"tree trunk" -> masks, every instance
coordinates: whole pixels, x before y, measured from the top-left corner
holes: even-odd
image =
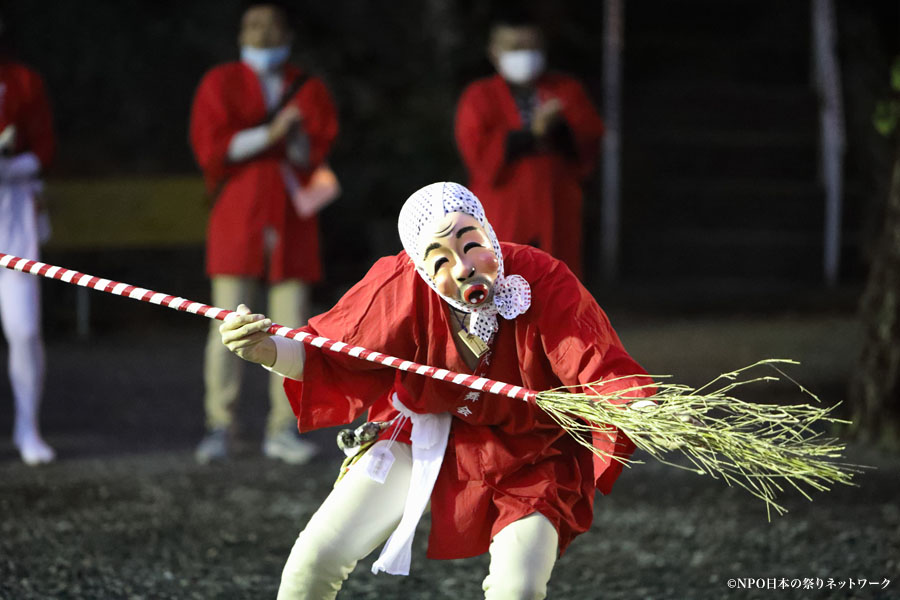
[[[861,303],[861,316],[865,332],[864,346],[851,384],[850,395],[853,423],[852,430],[861,438],[894,448],[900,447],[900,143],[895,152],[887,204],[883,216],[883,229],[877,243],[871,269]]]

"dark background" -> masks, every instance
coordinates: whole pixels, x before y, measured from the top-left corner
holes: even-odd
[[[823,193],[818,180],[818,104],[810,84],[810,11],[808,2],[665,2],[645,0],[627,3],[625,13],[622,244],[619,290],[635,289],[639,301],[647,288],[676,285],[671,302],[684,308],[682,288],[703,289],[710,302],[745,298],[758,303],[761,293],[787,299],[821,291]],[[453,114],[458,95],[469,80],[492,72],[484,52],[489,22],[509,8],[501,2],[400,0],[392,2],[289,2],[296,33],[295,59],[326,80],[340,109],[341,129],[331,160],[345,190],[341,200],[322,214],[327,279],[316,295],[327,305],[379,256],[399,250],[394,222],[400,205],[413,190],[435,180],[466,180],[453,140]],[[196,83],[212,64],[237,58],[236,36],[242,1],[5,2],[2,6],[14,52],[45,75],[54,109],[60,149],[49,182],[60,181],[197,174],[187,142],[188,112]],[[897,50],[898,6],[895,2],[838,2],[839,54],[843,69],[847,140],[842,282],[858,285],[865,273],[865,251],[885,188],[889,150],[870,126],[876,100],[886,94],[888,65]],[[548,34],[551,66],[580,76],[602,112],[602,2],[526,2]],[[199,241],[186,247],[150,249],[129,262],[181,275],[154,285],[191,285],[187,292],[204,289],[198,278],[202,259]],[[586,183],[586,282],[604,301],[616,299],[599,274],[599,187],[597,178]],[[51,244],[49,257],[77,262],[66,266],[113,270],[113,277],[133,274],[95,255],[61,253]],[[182,252],[184,259],[175,262],[167,251]]]
[[[899,50],[900,2],[836,2],[847,141],[841,276],[833,289],[822,278],[823,191],[818,176],[818,102],[810,83],[810,10],[808,1],[631,0],[625,3],[622,255],[619,280],[607,284],[599,274],[599,180],[586,183],[587,285],[604,306],[629,352],[648,370],[693,386],[763,358],[794,358],[803,362],[789,373],[831,406],[843,400],[864,339],[857,305],[888,185],[891,148],[870,126],[876,101],[888,95],[888,65]],[[266,412],[265,373],[250,369],[243,396],[247,453],[222,465],[197,466],[191,452],[203,433],[202,358],[206,320],[44,280],[44,318],[49,370],[41,424],[60,460],[41,469],[26,468],[9,440],[0,440],[0,598],[252,598],[273,596],[284,560],[298,531],[328,492],[340,459],[330,430],[312,434],[324,452],[314,464],[299,469],[264,459],[257,452]],[[58,237],[44,252],[50,263],[207,302],[202,249],[203,194],[199,188],[180,199],[201,234],[187,243],[128,243],[98,227],[90,244],[65,245],[68,218],[102,221],[91,191],[112,184],[111,198],[162,205],[181,218],[181,211],[147,183],[200,179],[187,143],[188,112],[196,83],[212,64],[235,59],[239,1],[24,1],[0,3],[17,55],[45,76],[54,110],[60,150],[47,180],[52,212]],[[890,598],[900,583],[897,454],[854,441],[847,460],[869,466],[851,486],[813,495],[813,504],[790,490],[782,498],[791,512],[768,523],[761,502],[721,482],[655,463],[629,468],[610,497],[598,498],[594,525],[559,562],[550,585],[550,598]],[[326,80],[340,109],[341,132],[331,157],[345,194],[321,215],[327,279],[315,290],[316,309],[325,309],[382,254],[398,251],[395,216],[408,194],[433,180],[466,180],[451,136],[456,99],[469,79],[491,73],[483,52],[489,23],[501,3],[470,0],[319,1],[292,2],[297,30],[296,59]],[[411,578],[372,577],[363,560],[345,587],[345,598],[478,598],[487,556],[460,561],[425,561],[426,520],[419,526]],[[602,112],[602,2],[531,2],[549,37],[551,65],[581,77]],[[730,591],[726,582],[731,577],[835,579],[841,589]],[[747,396],[765,401],[806,402],[792,386],[762,385]],[[5,383],[0,386],[0,435],[12,429],[12,400]],[[848,590],[845,581],[861,578],[889,585]],[[86,332],[76,326],[86,296],[92,304]],[[142,234],[145,223],[121,223],[122,229]]]

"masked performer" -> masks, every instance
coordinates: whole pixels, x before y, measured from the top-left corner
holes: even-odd
[[[349,423],[369,409],[369,420],[389,424],[379,439],[343,477],[297,539],[283,573],[279,598],[333,598],[358,561],[388,539],[372,571],[408,574],[413,530],[430,501],[431,523],[428,557],[438,559],[461,558],[491,552],[490,570],[483,584],[486,598],[543,598],[556,556],[592,524],[594,489],[608,494],[623,465],[592,454],[531,403],[475,391],[342,355],[304,349],[300,342],[263,333],[271,321],[243,306],[221,326],[223,343],[239,355],[285,375],[285,389],[303,430]],[[564,264],[534,247],[499,242],[475,195],[456,183],[433,183],[410,196],[398,219],[404,252],[381,260],[331,310],[310,320],[307,331],[403,358],[539,390],[617,378],[607,389],[623,389],[646,383],[630,376],[645,373],[626,353],[601,308]],[[610,455],[628,456],[634,447],[623,434],[612,431],[594,437],[593,444]]]

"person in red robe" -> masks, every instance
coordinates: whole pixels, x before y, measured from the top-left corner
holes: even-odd
[[[213,201],[207,232],[206,267],[211,280],[213,304],[228,305],[254,301],[267,283],[270,314],[285,322],[303,323],[308,316],[309,285],[320,280],[319,229],[315,215],[300,216],[291,201],[322,168],[338,130],[336,108],[322,80],[287,62],[293,37],[284,8],[267,2],[250,5],[243,15],[239,37],[241,60],[216,66],[205,75],[198,86],[191,111],[190,141]],[[241,366],[220,344],[216,327],[210,328],[205,367],[207,435],[197,448],[196,458],[204,463],[227,456],[234,407],[240,392]],[[314,448],[297,437],[293,414],[283,405],[280,379],[273,377],[270,386],[270,411],[263,451],[267,456],[301,464],[310,458]]]
[[[466,87],[458,103],[455,125],[456,142],[469,175],[469,186],[481,201],[501,240],[537,246],[565,262],[577,276],[582,277],[582,184],[595,168],[603,124],[584,89],[576,79],[560,73],[545,71],[544,44],[540,29],[530,22],[514,21],[495,25],[491,30],[488,55],[498,74],[477,80]]]
[[[367,410],[370,421],[390,424],[381,437],[343,477],[298,538],[285,567],[279,597],[333,598],[358,561],[388,539],[372,570],[407,575],[413,531],[428,501],[432,510],[428,557],[449,560],[491,552],[491,567],[483,586],[487,598],[543,598],[555,559],[592,523],[594,491],[610,492],[623,464],[635,447],[622,433],[612,430],[592,440],[600,455],[590,452],[533,404],[469,389],[343,355],[304,348],[300,342],[264,333],[272,321],[242,305],[221,327],[223,343],[238,355],[285,375],[285,389],[303,431],[353,422]],[[437,182],[414,193],[402,208],[399,226],[405,251],[382,259],[331,310],[310,320],[306,331],[409,360],[539,390],[607,380],[607,392],[646,385],[646,373],[627,353],[599,305],[564,264],[534,247],[498,242],[478,200],[463,185]],[[652,393],[644,386],[635,396]]]
[[[39,248],[49,235],[49,222],[41,203],[43,185],[40,176],[49,165],[56,149],[50,106],[42,78],[37,72],[7,56],[5,52],[0,57],[0,251],[35,260],[39,259]],[[55,460],[55,452],[40,435],[39,416],[45,372],[45,354],[41,331],[40,283],[26,274],[7,271],[0,274],[0,322],[8,347],[8,372],[15,405],[14,442],[23,461],[30,466],[47,463]],[[0,37],[5,34],[0,23]]]

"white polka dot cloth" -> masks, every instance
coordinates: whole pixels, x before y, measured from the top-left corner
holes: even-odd
[[[498,239],[486,218],[479,200],[465,186],[449,182],[439,182],[424,187],[412,194],[402,207],[398,221],[399,234],[405,250],[412,259],[420,276],[446,301],[456,308],[472,315],[469,330],[487,343],[498,327],[497,314],[506,319],[513,319],[529,309],[531,302],[531,289],[527,281],[519,275],[504,276],[503,258]],[[440,294],[432,278],[426,270],[423,259],[425,243],[430,237],[435,223],[447,214],[454,212],[462,212],[476,219],[487,233],[499,262],[498,277],[494,285],[493,303],[483,306],[473,307],[465,303]]]

